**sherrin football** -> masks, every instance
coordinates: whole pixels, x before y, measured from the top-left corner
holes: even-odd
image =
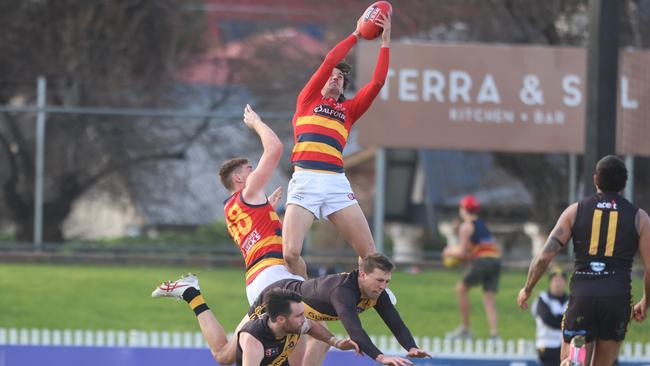
[[[383,16],[392,15],[392,5],[387,1],[377,1],[368,7],[364,13],[362,19],[362,23],[359,29],[360,35],[365,39],[371,40],[377,38],[382,32],[382,28],[374,22],[380,18],[380,14],[385,14]]]
[[[463,261],[460,257],[462,254],[462,248],[458,245],[453,245],[448,247],[443,256],[443,263],[444,267],[451,269],[456,267],[460,265]]]

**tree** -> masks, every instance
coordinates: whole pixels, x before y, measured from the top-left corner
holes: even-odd
[[[48,104],[67,106],[147,106],[174,105],[169,99],[174,73],[202,48],[203,23],[201,17],[182,10],[189,3],[170,0],[150,1],[141,0],[107,1],[42,0],[0,3],[0,63],[0,104],[35,103],[35,79],[42,74],[48,79]],[[44,241],[58,241],[62,240],[61,223],[67,216],[75,199],[100,181],[129,167],[145,161],[182,158],[184,149],[206,127],[200,121],[188,127],[187,133],[147,135],[142,126],[130,119],[102,118],[68,114],[50,114],[48,118],[46,161]],[[0,115],[0,163],[3,167],[0,179],[7,214],[17,227],[17,240],[24,241],[32,240],[34,168],[34,114],[4,113]]]

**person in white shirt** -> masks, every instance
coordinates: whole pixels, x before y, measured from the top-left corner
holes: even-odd
[[[567,307],[568,299],[568,295],[566,291],[566,286],[567,274],[559,267],[553,267],[549,273],[549,288],[539,294],[538,298],[534,300],[531,310],[536,322],[536,347],[538,351],[538,356],[539,364],[544,366],[551,365],[559,365],[560,361],[561,347],[563,340],[561,328],[561,324],[563,316]]]

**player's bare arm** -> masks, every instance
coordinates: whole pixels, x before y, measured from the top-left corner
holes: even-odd
[[[471,242],[471,237],[474,232],[474,225],[470,222],[463,222],[459,229],[459,244],[461,247],[461,251],[462,255],[461,259],[468,260],[470,255],[471,247],[472,243]]]
[[[281,157],[283,149],[283,145],[277,135],[264,123],[256,112],[247,104],[244,111],[244,123],[258,134],[261,140],[263,148],[263,153],[257,166],[253,172],[248,176],[243,193],[246,201],[252,204],[261,204],[266,202],[266,198],[264,188],[270,179]]]
[[[650,304],[647,297],[650,296],[650,218],[644,210],[639,209],[636,218],[636,223],[637,231],[639,234],[639,253],[644,264],[644,294],[641,300],[633,307],[633,317],[635,320],[640,322],[645,320],[647,316],[647,311]]]
[[[546,271],[550,263],[557,254],[566,244],[571,237],[571,229],[575,220],[577,209],[577,202],[567,207],[558,220],[554,228],[548,238],[541,252],[537,254],[531,262],[528,273],[526,284],[520,291],[517,300],[518,305],[524,310],[528,309],[527,299],[531,296],[533,288]]]
[[[239,337],[239,343],[242,349],[242,366],[259,366],[264,357],[264,349],[262,343],[250,334],[245,332],[242,332]]]
[[[326,328],[319,323],[315,321],[310,321],[310,328],[307,334],[318,340],[323,342],[331,346],[341,350],[349,350],[354,349],[357,353],[361,353],[357,343],[348,338],[340,339],[335,336]]]

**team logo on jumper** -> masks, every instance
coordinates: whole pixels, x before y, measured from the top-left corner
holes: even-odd
[[[344,112],[333,107],[325,104],[320,104],[313,109],[313,113],[325,117],[336,120],[345,124],[346,116]]]
[[[265,349],[265,353],[264,351],[265,357],[272,357],[278,355],[280,352],[279,347],[275,347],[271,348]]]
[[[616,201],[612,200],[611,202],[598,202],[596,206],[598,209],[602,209],[617,210],[617,205]]]
[[[590,266],[593,271],[596,272],[601,272],[605,269],[606,265],[605,263],[601,262],[590,262]]]

